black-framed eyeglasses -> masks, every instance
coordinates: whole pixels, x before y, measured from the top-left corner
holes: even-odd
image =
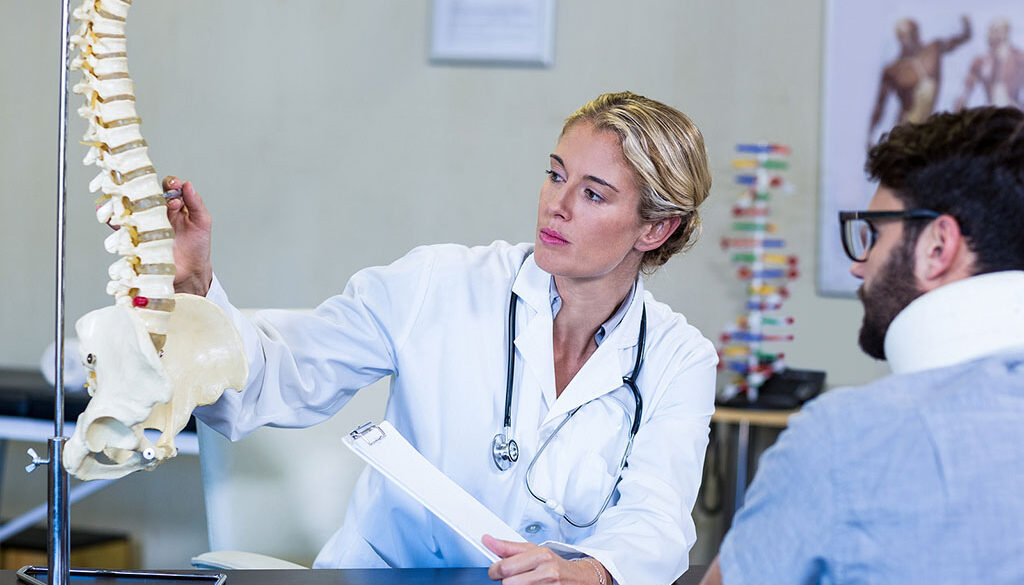
[[[920,209],[910,210],[878,211],[839,211],[840,230],[844,251],[853,262],[863,262],[867,259],[867,255],[877,239],[878,233],[872,222],[880,220],[936,219],[942,214],[932,210]]]

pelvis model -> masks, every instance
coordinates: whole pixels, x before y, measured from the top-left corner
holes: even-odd
[[[84,161],[102,169],[90,184],[90,191],[99,192],[97,219],[116,228],[104,243],[107,251],[121,256],[109,269],[108,293],[115,297],[115,305],[89,312],[76,323],[81,357],[88,371],[87,389],[92,397],[64,450],[64,462],[69,473],[81,479],[117,478],[139,469],[151,469],[175,454],[174,437],[183,429],[195,407],[216,401],[225,389],[242,389],[248,373],[240,337],[223,310],[201,297],[174,293],[173,229],[168,221],[163,191],[141,135],[132,82],[127,69],[126,18],[132,0],[86,0],[73,14],[82,24],[70,40],[79,51],[70,66],[83,72],[83,79],[72,89],[86,99],[79,112],[89,123],[84,142],[90,147]],[[144,434],[147,428],[162,432],[154,445]]]

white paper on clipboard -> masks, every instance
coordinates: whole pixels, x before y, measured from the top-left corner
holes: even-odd
[[[496,562],[500,558],[482,544],[482,535],[487,534],[500,539],[525,543],[524,538],[425,458],[386,420],[378,424],[366,423],[342,438],[344,443],[361,458],[437,516],[484,555],[490,562]]]

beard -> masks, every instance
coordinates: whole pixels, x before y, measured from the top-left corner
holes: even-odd
[[[904,308],[924,293],[917,288],[914,272],[914,242],[897,247],[881,269],[878,276],[868,290],[862,283],[856,292],[864,307],[864,315],[859,337],[859,345],[866,354],[878,360],[885,360],[884,342],[888,329],[895,318]]]

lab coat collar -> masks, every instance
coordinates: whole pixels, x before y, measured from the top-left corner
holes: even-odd
[[[549,318],[551,313],[549,292],[552,276],[543,270],[536,263],[532,250],[525,259],[515,278],[512,289],[534,312],[548,314]]]
[[[515,345],[520,357],[523,370],[518,376],[521,380],[528,370],[540,384],[545,402],[549,405],[555,403],[552,343],[553,323],[550,304],[549,289],[552,276],[538,267],[531,252],[523,262],[513,284],[512,290],[527,306],[520,306],[517,313],[517,331],[515,339]],[[528,310],[528,321],[524,316],[524,308]],[[519,388],[523,387],[522,382],[516,382]]]
[[[644,302],[645,292],[642,277],[638,280],[629,308],[619,324],[609,333],[559,397],[555,400],[554,391],[555,385],[552,348],[553,321],[551,313],[549,291],[552,276],[541,269],[530,255],[525,261],[513,285],[513,290],[530,308],[530,320],[526,326],[521,325],[515,343],[525,365],[542,382],[544,395],[550,407],[543,424],[559,419],[574,408],[622,386],[622,377],[630,373],[635,359],[634,351],[627,351],[636,345]]]
[[[944,285],[917,298],[899,313],[888,329],[885,340],[885,354],[894,373],[909,373],[958,364],[999,352],[1024,347],[1024,271],[1006,271],[975,276]]]

